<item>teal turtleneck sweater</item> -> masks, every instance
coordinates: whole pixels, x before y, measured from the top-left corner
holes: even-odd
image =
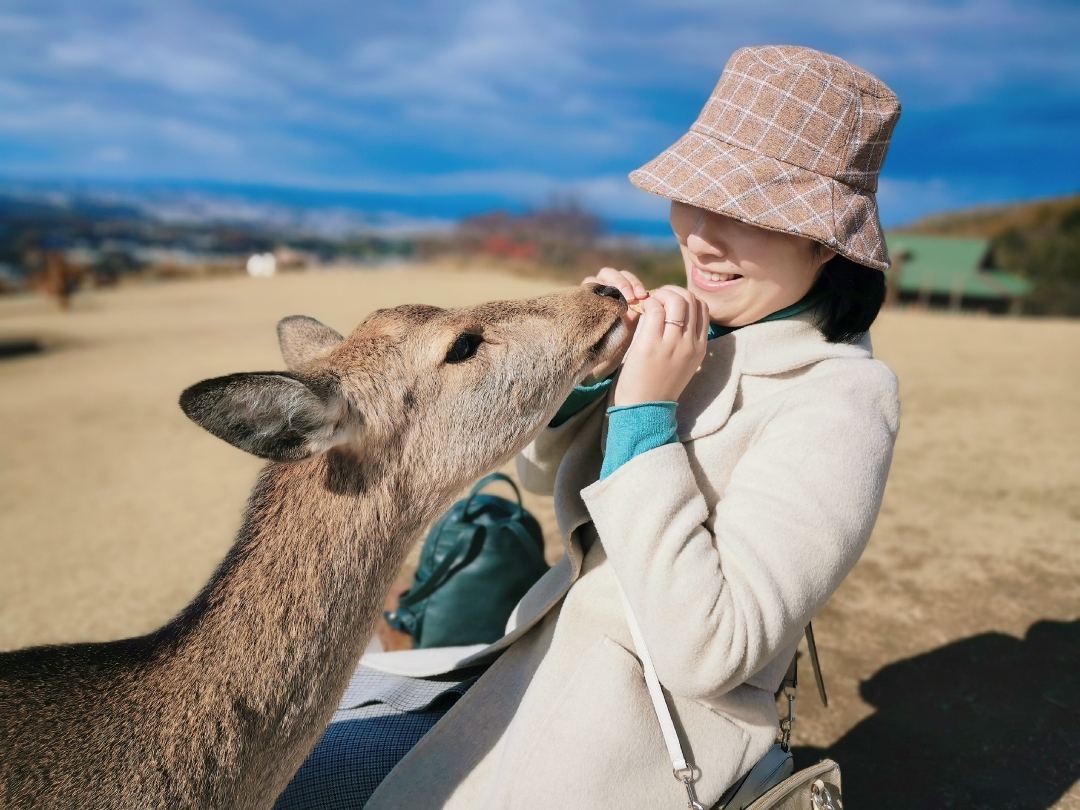
[[[609,420],[605,454],[600,476],[602,480],[633,458],[655,448],[678,441],[676,416],[677,402],[660,401],[608,408]],[[613,383],[615,371],[611,376],[591,386],[578,386],[568,397],[551,422],[550,427],[557,427],[605,394]],[[803,299],[756,322],[761,323],[790,317],[806,310],[820,302],[820,295],[807,295]],[[710,322],[708,339],[712,340],[729,334],[742,327],[729,327]]]

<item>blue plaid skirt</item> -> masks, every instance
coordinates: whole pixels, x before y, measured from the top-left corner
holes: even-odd
[[[360,810],[390,771],[478,678],[480,671],[425,678],[412,678],[388,674],[360,666],[354,673],[339,706],[323,736],[275,804],[274,810]]]

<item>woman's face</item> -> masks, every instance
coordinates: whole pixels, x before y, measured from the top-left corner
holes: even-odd
[[[812,240],[743,223],[738,220],[673,200],[669,219],[684,258],[687,275],[687,288],[707,303],[712,321],[727,326],[747,325],[799,301],[811,288],[822,265],[836,254],[823,246],[815,255]]]

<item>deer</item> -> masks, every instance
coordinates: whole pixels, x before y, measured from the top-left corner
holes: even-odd
[[[595,364],[611,358],[627,338],[625,298],[614,288],[589,285],[522,301],[492,302],[455,310],[413,304],[373,312],[347,338],[311,317],[288,316],[277,327],[286,370],[235,374],[201,381],[182,392],[179,406],[196,424],[238,448],[265,459],[234,543],[206,586],[173,620],[148,635],[118,641],[44,646],[0,653],[0,808],[171,808],[269,809],[322,735],[375,628],[385,598],[412,543],[470,482],[509,461],[551,420],[562,401]]]

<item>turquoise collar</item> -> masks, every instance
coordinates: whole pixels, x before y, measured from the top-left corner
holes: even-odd
[[[801,313],[820,303],[827,295],[827,291],[811,291],[796,303],[764,317],[755,323],[761,323],[784,319]],[[708,339],[712,340],[716,338],[725,336],[743,327],[744,326],[730,327],[711,322],[709,329]]]

